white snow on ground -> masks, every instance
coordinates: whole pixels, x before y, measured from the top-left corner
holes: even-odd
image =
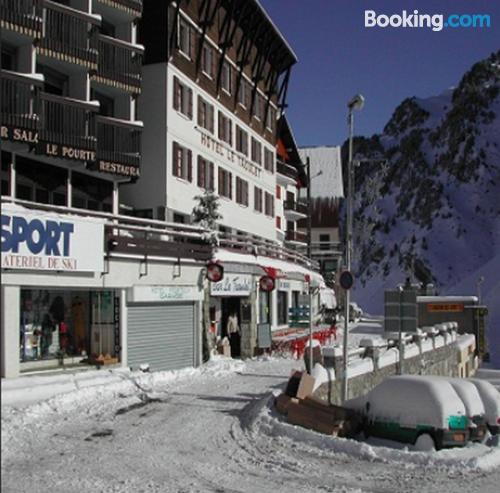
[[[363,491],[406,492],[412,491],[433,492],[444,491],[497,492],[500,481],[500,449],[475,444],[465,448],[430,453],[416,452],[387,443],[363,442],[329,437],[288,424],[274,410],[271,399],[284,388],[291,369],[302,367],[301,363],[293,360],[272,358],[242,362],[219,358],[200,368],[150,374],[126,373],[117,376],[123,380],[91,386],[92,377],[87,378],[87,386],[32,404],[21,399],[17,405],[2,405],[2,492],[36,491],[67,492],[195,492],[218,491],[261,492],[317,491],[344,492]],[[24,380],[24,391],[30,391]]]

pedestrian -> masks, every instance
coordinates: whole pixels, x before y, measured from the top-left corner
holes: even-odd
[[[238,319],[236,312],[232,312],[228,317],[227,326],[227,335],[229,339],[231,347],[231,352],[232,356],[240,356],[240,340],[241,338],[240,333],[240,329]]]

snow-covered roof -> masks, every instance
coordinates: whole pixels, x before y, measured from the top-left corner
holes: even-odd
[[[299,153],[304,164],[308,156],[310,158],[311,194],[312,197],[340,198],[344,197],[340,146],[320,146],[316,147],[303,147],[299,149]],[[321,171],[321,175],[315,178],[314,177]]]

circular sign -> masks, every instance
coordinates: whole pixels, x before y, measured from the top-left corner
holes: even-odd
[[[211,281],[212,282],[218,282],[222,280],[223,278],[224,271],[223,266],[214,262],[212,262],[207,265],[207,270],[206,275],[207,279]]]
[[[353,274],[349,271],[346,270],[341,273],[339,279],[339,283],[342,288],[346,290],[347,290],[351,289],[354,283],[354,278]]]
[[[270,292],[274,290],[275,288],[275,280],[270,276],[262,276],[259,281],[259,285],[260,289],[261,290],[265,292]]]

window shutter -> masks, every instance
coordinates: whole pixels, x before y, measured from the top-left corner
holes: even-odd
[[[223,140],[223,116],[221,112],[219,110],[218,117],[218,137]]]
[[[189,25],[190,41],[190,56],[191,60],[195,60],[196,52],[196,44],[197,38],[196,31],[190,26]]]
[[[214,164],[215,163],[211,162],[209,164],[209,187],[211,191],[213,191],[215,190],[214,181]]]
[[[180,111],[179,98],[179,82],[176,76],[175,78],[174,76],[173,98],[173,106],[176,111]]]
[[[187,151],[187,180],[190,182],[192,182],[192,152],[189,148]]]
[[[197,184],[198,186],[203,188],[204,186],[204,175],[203,168],[204,168],[203,164],[203,160],[200,155],[199,157],[198,155],[197,166]]]
[[[229,135],[228,142],[232,147],[233,142],[232,127],[232,120],[228,119],[228,129]]]
[[[209,129],[211,133],[214,133],[214,107],[211,105],[207,105],[208,107],[208,111],[207,111],[209,119]]]
[[[245,195],[244,199],[245,201],[245,205],[248,206],[249,202],[249,189],[248,182],[245,182],[245,189],[244,187]]]
[[[246,99],[245,104],[246,108],[250,110],[251,98],[251,88],[250,83],[249,83],[246,81],[244,81],[245,86],[245,95]]]
[[[210,61],[211,60],[210,74],[212,77],[213,78],[215,77],[216,69],[216,58],[217,56],[216,51],[211,48],[209,48],[211,53]]]
[[[173,142],[172,151],[172,174],[177,177],[178,163],[178,146],[176,142]]]
[[[203,127],[205,126],[202,121],[202,106],[203,102],[201,97],[199,96],[198,95],[197,106],[197,121],[198,125]],[[206,108],[205,110],[205,121],[206,119]]]
[[[223,172],[222,168],[218,168],[218,191],[219,195],[223,195],[224,190],[223,179],[224,179]]]
[[[227,172],[229,184],[228,191],[229,189],[229,198],[232,199],[232,173],[228,172]]]
[[[192,119],[193,115],[193,93],[192,89],[186,87],[188,99],[188,109],[187,113],[189,118]]]

